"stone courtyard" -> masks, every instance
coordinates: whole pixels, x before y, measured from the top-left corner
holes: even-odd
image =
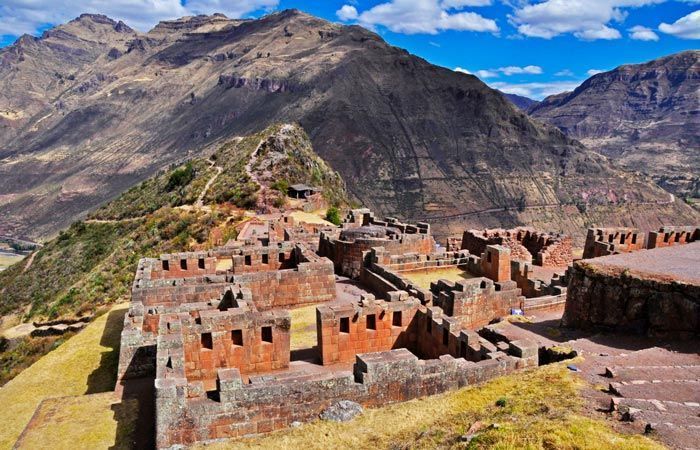
[[[241,230],[237,238],[209,251],[168,255],[140,260],[133,286],[132,300],[122,334],[117,389],[144,382],[154,386],[156,447],[164,448],[265,433],[313,420],[339,401],[351,401],[366,407],[376,407],[452,390],[554,360],[549,349],[558,344],[537,326],[539,317],[556,329],[564,312],[563,324],[581,333],[620,332],[650,340],[662,335],[694,341],[698,336],[699,287],[697,231],[636,233],[639,249],[606,241],[610,235],[622,242],[621,233],[590,231],[587,246],[602,254],[600,241],[611,256],[575,261],[570,237],[527,229],[465,231],[462,240],[449,240],[446,248],[436,244],[426,223],[406,224],[392,218],[379,220],[368,210],[352,210],[338,228],[300,223],[286,215],[253,220]],[[315,330],[305,331],[304,346],[292,348],[295,309],[315,307]],[[609,373],[620,378],[610,388],[615,397],[635,398],[625,383],[639,375],[623,361],[614,360]],[[533,324],[504,321],[509,316],[535,317]],[[693,418],[682,422],[690,434],[696,431]],[[627,299],[644,296],[646,303],[634,307]],[[694,396],[689,394],[684,411],[693,411]],[[678,363],[692,372],[697,365],[684,360]],[[658,241],[659,236],[675,245],[645,244]],[[675,373],[681,386],[689,386],[689,381]],[[683,390],[672,399],[682,400]]]

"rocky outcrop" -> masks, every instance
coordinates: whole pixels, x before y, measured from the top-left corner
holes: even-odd
[[[292,92],[294,89],[290,83],[266,78],[261,78],[257,77],[253,78],[248,78],[232,74],[220,74],[218,84],[226,89],[235,88],[245,88],[258,91],[260,90],[272,93],[279,92]]]
[[[691,50],[657,59],[643,64],[623,65],[613,70],[592,76],[574,91],[551,96],[529,109],[531,116],[556,126],[570,136],[581,140],[592,149],[603,153],[627,168],[650,174],[662,187],[681,195],[699,196],[700,144],[700,51]]]

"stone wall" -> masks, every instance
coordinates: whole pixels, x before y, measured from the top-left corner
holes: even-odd
[[[700,228],[696,227],[663,227],[656,231],[652,231],[648,233],[647,246],[648,249],[658,248],[676,245],[680,245],[689,243],[700,240]]]
[[[632,274],[620,269],[605,269],[585,261],[579,261],[570,269],[566,305],[562,322],[565,326],[581,328],[591,328],[598,327],[611,330],[643,334],[682,338],[698,336],[700,329],[700,286],[661,278],[646,278]]]
[[[583,259],[593,258],[618,253],[623,253],[635,251],[645,248],[645,234],[636,229],[630,228],[588,228],[583,255]]]
[[[321,233],[318,251],[319,255],[327,257],[333,261],[337,273],[353,278],[359,278],[363,262],[363,254],[375,247],[383,247],[389,255],[400,255],[410,253],[428,254],[435,252],[435,242],[430,233],[430,228],[428,224],[420,223],[413,225],[402,223],[393,218],[388,218],[384,221],[376,220],[369,210],[353,210],[343,224],[343,230],[331,232],[327,230]]]
[[[521,289],[522,293],[525,297],[530,298],[552,295],[565,295],[567,282],[566,277],[555,273],[550,280],[546,281],[545,280],[535,279],[534,270],[531,264],[523,261],[511,261],[511,279],[516,282],[517,287]]]
[[[488,324],[495,319],[506,316],[511,314],[511,309],[522,309],[524,298],[514,282],[510,280],[496,283],[489,279],[481,277],[453,283],[445,280],[441,280],[431,286],[431,290],[436,296],[434,304],[442,309],[446,314],[454,319],[463,327],[469,329],[475,329]]]
[[[374,407],[435,394],[478,383],[511,372],[517,368],[537,364],[537,344],[526,342],[512,345],[508,354],[500,351],[490,352],[484,361],[473,362],[447,355],[431,360],[421,360],[406,349],[357,355],[353,370],[330,373],[310,374],[302,372],[288,373],[278,377],[273,374],[244,384],[238,369],[219,369],[218,374],[218,391],[213,399],[202,395],[198,398],[190,398],[186,379],[160,371],[156,383],[157,448],[162,449],[191,444],[200,441],[265,433],[290,426],[293,422],[314,420],[327,407],[339,400],[353,400],[367,407]],[[159,367],[165,363],[176,348],[164,349],[159,348],[158,357]]]
[[[564,235],[539,232],[529,228],[517,228],[509,230],[499,229],[475,230],[468,230],[463,233],[461,247],[473,254],[480,255],[485,251],[488,245],[499,245],[509,248],[511,253],[511,259],[528,262],[545,267],[559,267],[568,265],[573,261],[572,244],[571,237]]]
[[[499,245],[488,245],[485,249],[481,257],[481,274],[485,277],[497,282],[510,281],[511,279],[511,271],[510,262],[511,258],[510,249],[507,247]]]
[[[290,357],[290,316],[288,311],[274,311],[260,312],[243,307],[235,307],[222,312],[217,309],[200,311],[197,318],[185,313],[180,313],[176,317],[162,316],[161,323],[182,335],[185,366],[185,375],[191,385],[200,381],[205,392],[215,390],[218,368],[237,368],[242,375],[268,372],[289,367]],[[162,335],[168,332],[161,330]]]
[[[416,339],[415,335],[411,336],[408,330],[421,303],[416,299],[409,299],[405,301],[390,302],[374,300],[373,296],[365,296],[359,304],[323,305],[317,307],[317,319],[318,343],[323,365],[354,362],[357,354],[409,347]]]
[[[140,261],[132,290],[132,300],[143,303],[146,308],[163,304],[176,304],[208,301],[218,297],[226,286],[233,284],[239,284],[250,289],[258,309],[263,310],[329,301],[335,299],[335,277],[332,262],[315,254],[301,245],[285,245],[271,247],[253,246],[246,246],[240,249],[227,248],[210,252],[214,261],[222,261],[222,255],[227,255],[234,261],[233,266],[223,271],[214,269],[211,274],[197,274],[191,277],[177,278],[164,275],[160,262],[171,255],[163,255],[160,260],[145,258]],[[263,255],[269,255],[269,259],[263,260]],[[245,259],[250,258],[249,265]]]

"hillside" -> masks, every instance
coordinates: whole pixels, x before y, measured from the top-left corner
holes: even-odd
[[[571,137],[580,140],[591,149],[602,153],[625,168],[650,174],[663,187],[679,195],[699,197],[700,193],[700,67],[700,51],[695,50],[671,55],[641,64],[623,65],[613,70],[592,76],[574,91],[551,96],[529,109],[531,116],[556,126]]]
[[[275,124],[260,132],[222,144],[212,155],[213,161],[197,158],[150,178],[94,212],[89,219],[74,223],[27,259],[0,273],[0,325],[4,331],[8,321],[30,322],[36,320],[66,318],[96,313],[103,307],[122,300],[128,300],[137,262],[142,257],[154,257],[160,254],[211,248],[235,237],[238,225],[245,220],[243,208],[260,203],[261,192],[265,192],[266,210],[271,212],[280,207],[285,208],[286,194],[278,191],[277,186],[299,183],[313,184],[322,188],[328,204],[347,205],[347,198],[342,181],[314,152],[306,134],[296,125]],[[0,339],[0,386],[52,347],[56,339],[24,337],[7,349]],[[251,161],[261,163],[248,166]]]
[[[9,110],[2,125],[15,131],[0,136],[0,233],[35,237],[50,236],[104,202],[168,166],[211,153],[223,143],[278,122],[298,122],[308,134],[318,155],[341,175],[354,199],[382,215],[393,215],[412,220],[430,220],[441,237],[467,227],[540,223],[551,229],[575,232],[587,224],[652,224],[697,222],[698,215],[690,207],[670,198],[644,178],[622,174],[603,159],[557,131],[532,120],[475,77],[440,68],[386,43],[376,34],[356,26],[341,26],[293,10],[272,14],[257,20],[230,20],[220,15],[191,17],[162,23],[143,35],[102,17],[85,16],[64,26],[67,31],[31,40],[36,49],[65,48],[54,40],[71,41],[95,27],[110,37],[91,43],[79,62],[68,58],[60,67],[62,84],[54,89],[48,80],[29,98],[24,87],[32,78],[40,56],[9,57],[20,52],[26,38],[1,51],[3,90],[18,98],[0,98],[0,109]]]
[[[499,91],[503,96],[520,110],[527,111],[537,105],[539,102],[530,98],[516,94],[512,94],[506,93]]]

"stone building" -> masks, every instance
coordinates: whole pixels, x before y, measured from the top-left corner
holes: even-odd
[[[143,376],[155,379],[157,448],[173,448],[198,442],[267,432],[289,426],[292,422],[312,420],[335,401],[350,400],[372,407],[438,393],[468,385],[538,363],[538,345],[528,341],[494,344],[476,334],[477,328],[510,313],[510,308],[523,307],[524,298],[514,282],[509,279],[510,251],[506,247],[489,246],[480,258],[461,251],[448,255],[431,253],[435,246],[427,225],[406,225],[394,220],[379,221],[363,210],[348,219],[342,229],[318,231],[319,253],[338,257],[338,242],[347,254],[359,254],[359,258],[328,259],[307,248],[313,229],[291,231],[292,224],[266,224],[268,238],[248,240],[205,252],[182,253],[140,260],[134,283],[132,299],[122,335],[119,370],[120,383]],[[401,276],[392,270],[455,260],[479,272],[481,278],[458,283],[436,283],[434,289],[420,290],[397,281]],[[291,318],[289,308],[315,303],[317,343],[303,360],[290,349]],[[348,298],[339,294],[335,271],[340,275],[355,270],[357,287],[365,293]],[[342,232],[353,230],[363,234],[367,227],[383,229],[382,233],[352,240],[341,238]],[[367,240],[384,245],[367,248]],[[276,225],[286,230],[278,235]]]

